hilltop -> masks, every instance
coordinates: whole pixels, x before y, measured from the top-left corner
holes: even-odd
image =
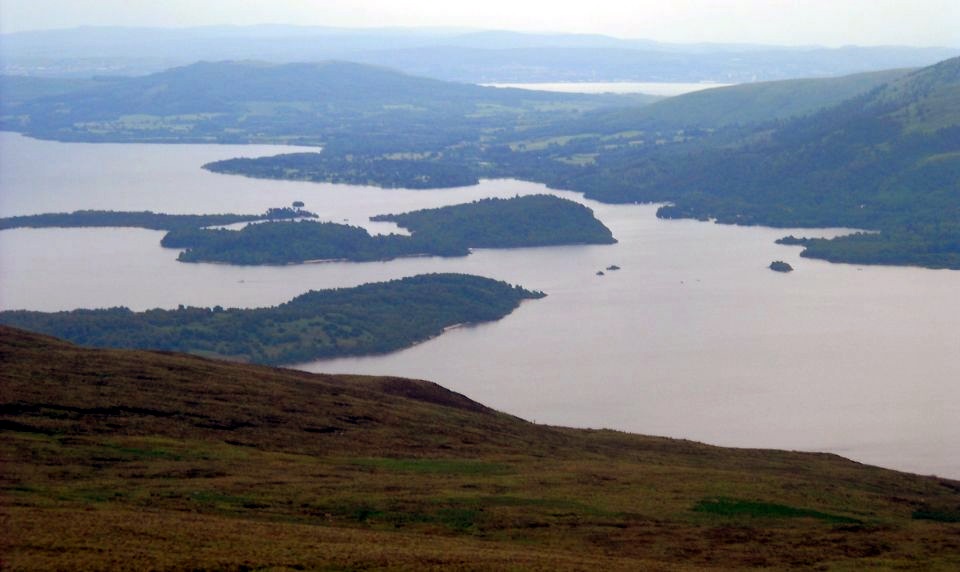
[[[909,69],[898,69],[863,73],[837,77],[796,79],[742,84],[703,90],[668,98],[644,107],[595,112],[589,120],[599,132],[614,133],[637,129],[700,128],[714,128],[739,124],[766,123],[814,113],[860,95],[914,71]]]
[[[642,186],[639,193],[670,184],[680,201],[674,212],[689,210],[731,222],[741,221],[775,225],[826,226],[830,225],[873,226],[888,216],[896,217],[902,199],[891,195],[907,192],[910,200],[921,203],[939,189],[923,189],[940,181],[922,181],[922,170],[942,170],[954,162],[950,154],[958,150],[960,119],[960,57],[906,75],[859,96],[813,114],[782,123],[761,134],[751,132],[735,144],[701,148],[684,164],[685,174],[670,172]],[[712,200],[709,209],[692,204],[687,195],[697,194],[704,207]],[[670,161],[671,157],[666,152],[654,160]],[[624,163],[625,173],[640,174]],[[740,202],[733,208],[725,208],[735,198]],[[921,185],[903,184],[912,177]]]
[[[960,566],[960,483],[864,466],[833,455],[714,447],[682,440],[538,425],[495,411],[432,383],[407,379],[322,375],[222,362],[170,353],[85,349],[46,337],[0,326],[0,445],[5,462],[0,501],[6,525],[3,565],[12,569],[216,568],[571,569],[705,569],[856,567],[948,569]]]

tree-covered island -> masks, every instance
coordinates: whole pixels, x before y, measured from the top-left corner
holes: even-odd
[[[414,237],[429,237],[431,241],[460,244],[472,248],[501,248],[581,244],[611,244],[616,243],[611,231],[595,217],[591,209],[581,204],[551,195],[529,195],[507,199],[488,198],[466,204],[422,210],[401,214],[375,216],[370,220],[393,222],[411,232]]]
[[[788,273],[793,271],[793,267],[788,263],[781,260],[777,260],[770,263],[769,268],[771,270],[782,273]]]
[[[383,353],[400,349],[439,335],[450,326],[496,320],[508,315],[524,300],[541,298],[545,295],[484,277],[458,274],[430,274],[348,288],[308,292],[275,307],[244,309],[181,307],[174,310],[155,309],[137,313],[123,307],[91,310],[83,309],[64,312],[0,311],[0,323],[63,338],[85,346],[168,350],[263,364],[287,364],[325,358]]]
[[[271,209],[260,215],[219,214],[201,215],[173,215],[148,211],[136,212],[84,210],[67,213],[51,213],[0,218],[0,229],[62,227],[133,227],[167,231],[160,244],[168,248],[185,249],[177,259],[184,262],[217,262],[242,265],[285,264],[332,260],[365,261],[386,260],[409,256],[467,256],[472,248],[498,248],[580,244],[610,244],[616,242],[610,230],[594,217],[590,209],[578,203],[550,195],[533,195],[508,199],[486,199],[470,203],[393,215],[380,215],[372,220],[395,222],[411,231],[412,235],[371,235],[364,229],[339,223],[314,221],[317,215],[298,206]],[[235,231],[216,227],[245,222],[259,222]]]
[[[129,227],[162,230],[198,228],[264,220],[285,220],[303,218],[317,218],[316,214],[297,207],[270,208],[260,215],[242,214],[169,214],[144,211],[81,210],[68,213],[48,213],[0,218],[0,230],[19,228]]]
[[[183,229],[171,231],[162,240],[163,247],[186,248],[177,259],[186,262],[215,262],[250,265],[259,264],[285,264],[332,260],[364,261],[385,260],[407,256],[466,256],[471,248],[499,248],[581,244],[611,244],[616,242],[610,230],[594,217],[590,209],[578,203],[550,195],[533,195],[506,199],[486,199],[469,203],[394,215],[379,215],[371,220],[393,221],[413,232],[410,237],[395,234],[372,236],[362,228],[327,222],[274,222],[250,225],[238,231],[219,229]]]

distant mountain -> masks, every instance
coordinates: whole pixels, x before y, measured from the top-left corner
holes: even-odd
[[[46,100],[35,105],[40,108],[53,102],[70,116],[81,117],[93,114],[103,116],[133,113],[164,115],[191,113],[220,113],[234,110],[248,102],[306,102],[355,108],[368,107],[371,103],[410,105],[441,98],[446,102],[477,98],[487,91],[474,86],[453,84],[430,79],[416,77],[378,67],[338,61],[330,61],[313,64],[292,64],[280,65],[251,61],[238,62],[202,62],[142,77],[131,78],[104,89],[91,89],[64,99]]]
[[[416,77],[381,67],[337,61],[305,64],[276,64],[250,62],[203,62],[146,76],[130,78],[24,101],[4,108],[4,127],[34,136],[63,140],[106,141],[248,142],[263,141],[329,145],[338,140],[377,142],[382,146],[399,145],[405,150],[421,147],[435,148],[477,138],[484,129],[501,128],[505,123],[518,124],[545,111],[575,113],[588,109],[654,100],[648,96],[577,95],[491,88]],[[396,139],[399,132],[405,133],[402,142]]]
[[[832,77],[870,71],[925,66],[960,54],[957,49],[857,47],[794,49],[774,47],[681,46],[659,45],[653,48],[638,48],[619,45],[602,47],[555,45],[498,49],[453,45],[395,49],[353,53],[348,56],[351,60],[382,65],[420,75],[455,81],[484,82],[630,81],[651,82],[688,82],[711,81],[726,83],[741,83],[815,77]]]
[[[1,73],[85,77],[109,74],[142,75],[203,60],[258,60],[282,63],[339,59],[389,66],[418,75],[463,82],[607,81],[717,81],[733,83],[822,76],[835,76],[874,70],[924,66],[960,54],[960,49],[895,47],[790,47],[734,44],[673,44],[586,34],[541,34],[500,31],[475,31],[409,28],[351,29],[275,26],[171,28],[90,27],[0,35]]]

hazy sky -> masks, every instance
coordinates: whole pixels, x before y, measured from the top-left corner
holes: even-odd
[[[584,1],[544,0],[79,0],[0,0],[0,30],[5,32],[90,25],[109,25],[177,27],[202,25],[276,23],[346,27],[431,26],[594,33],[677,42],[739,42],[777,44],[864,45],[934,45],[960,47],[960,0],[592,0]]]

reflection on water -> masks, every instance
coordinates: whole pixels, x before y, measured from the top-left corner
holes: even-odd
[[[309,289],[348,286],[427,272],[467,272],[505,280],[549,293],[546,299],[529,301],[500,322],[453,330],[433,340],[387,356],[334,360],[300,365],[311,371],[393,374],[430,379],[494,407],[538,422],[619,429],[694,439],[722,445],[832,451],[868,463],[959,478],[960,416],[960,272],[831,264],[799,258],[799,248],[774,245],[774,238],[802,231],[731,227],[697,222],[657,220],[650,205],[601,205],[564,192],[554,193],[589,205],[621,241],[615,245],[477,251],[464,259],[419,258],[380,263],[338,263],[274,267],[241,267],[176,263],[176,252],[159,247],[160,232],[135,229],[28,229],[0,232],[0,307],[55,310],[123,305],[137,309],[192,305],[255,306],[277,304]],[[170,212],[256,212],[302,199],[325,219],[364,224],[366,216],[469,201],[480,197],[549,192],[539,185],[514,181],[485,181],[478,187],[433,191],[409,191],[291,182],[262,181],[206,173],[198,165],[219,158],[276,152],[279,148],[58,144],[0,133],[0,211],[3,215],[83,208],[146,209]],[[797,271],[784,275],[765,268],[774,258],[788,261]],[[595,275],[613,263],[622,269]]]

